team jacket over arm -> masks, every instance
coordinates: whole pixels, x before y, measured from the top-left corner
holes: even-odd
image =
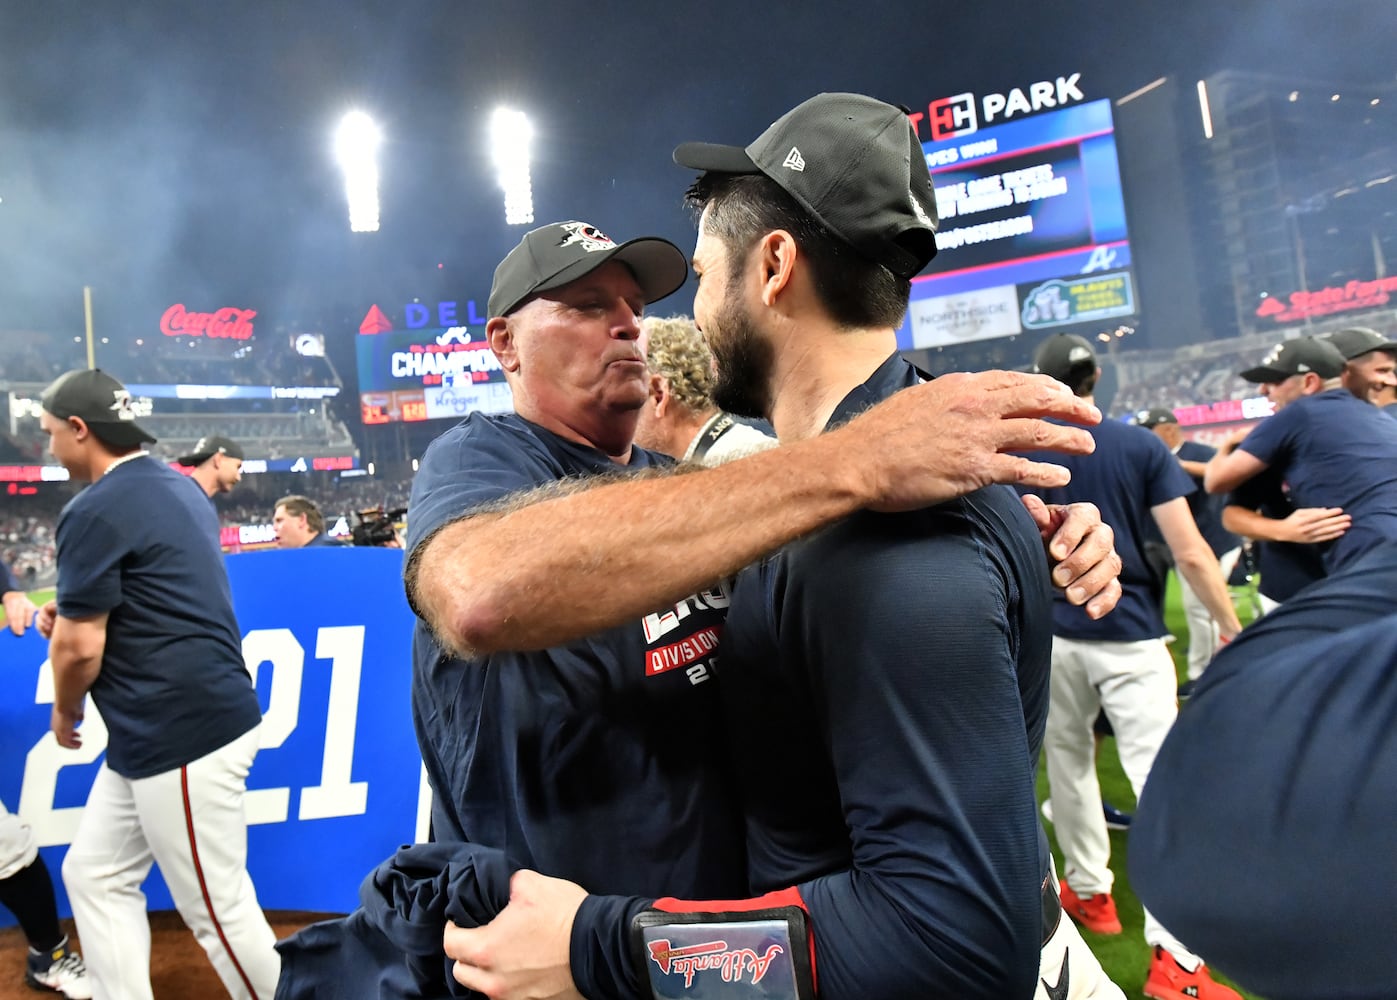
[[[1184,942],[1206,949],[1210,961],[1249,988],[1275,1000],[1299,1000],[1317,996],[1391,997],[1397,978],[1394,835],[1397,825],[1397,544],[1389,542],[1345,570],[1307,588],[1245,631],[1210,664],[1156,758],[1130,834],[1130,876],[1143,902]],[[1206,817],[1206,836],[1200,836],[1199,817]]]
[[[726,636],[721,681],[748,819],[749,858],[753,892],[796,888],[769,902],[800,900],[811,917],[819,994],[825,1000],[877,997],[1028,998],[1035,984],[1042,933],[1040,888],[1047,857],[1035,810],[1033,778],[1046,715],[1051,602],[1041,541],[1012,490],[995,487],[926,511],[895,515],[859,514],[827,528],[739,578]],[[584,995],[636,996],[646,974],[625,955],[623,927],[646,902],[588,898],[573,925],[573,973]],[[896,359],[872,378],[863,393],[878,398],[910,376]]]
[[[731,896],[745,893],[740,820],[725,765],[712,663],[728,604],[727,586],[719,586],[634,622],[549,650],[459,660],[444,652],[419,620],[414,636],[413,714],[418,740],[434,791],[433,826],[436,840],[475,842],[502,849],[520,864],[606,892]],[[407,543],[410,556],[437,527],[520,491],[570,478],[622,473],[607,457],[512,415],[472,416],[434,442],[423,457],[409,505]],[[631,467],[669,463],[667,459],[634,448]],[[587,601],[589,587],[605,587],[604,578],[581,585],[573,599]]]

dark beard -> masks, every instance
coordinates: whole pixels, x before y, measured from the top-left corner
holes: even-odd
[[[714,403],[723,410],[741,417],[757,419],[769,419],[771,374],[775,363],[771,344],[759,336],[749,317],[736,305],[723,308],[718,328],[722,330],[721,343],[709,343],[716,362],[716,377],[712,395]],[[736,302],[736,289],[732,289],[729,302]]]

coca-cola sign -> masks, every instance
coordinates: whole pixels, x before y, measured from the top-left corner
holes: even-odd
[[[161,332],[167,336],[202,336],[240,340],[250,339],[253,335],[252,319],[258,314],[255,310],[224,307],[214,312],[204,313],[187,311],[183,304],[176,304],[169,307],[162,316],[160,324]]]

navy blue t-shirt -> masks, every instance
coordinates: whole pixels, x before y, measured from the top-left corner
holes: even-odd
[[[107,765],[126,779],[139,779],[178,768],[223,746],[259,724],[260,708],[241,651],[241,642],[220,547],[218,519],[200,486],[150,456],[122,462],[74,497],[60,513],[56,529],[59,615],[74,619],[109,613],[100,673],[90,691],[108,729]]]
[[[1189,506],[1200,533],[1215,555],[1219,557],[1241,545],[1241,538],[1223,528],[1221,517],[1223,497],[1206,493],[1201,476],[1190,476],[1196,489],[1188,498]],[[1216,454],[1216,449],[1199,442],[1185,440],[1175,453],[1177,458],[1182,461],[1206,463]]]
[[[1300,590],[1326,575],[1320,545],[1283,542],[1257,541],[1259,582],[1258,590],[1263,596],[1278,602],[1286,601]],[[1286,494],[1280,469],[1269,467],[1241,485],[1225,498],[1224,506],[1239,506],[1279,521],[1289,516],[1296,509]]]
[[[1352,527],[1322,550],[1325,564],[1330,573],[1387,540],[1397,537],[1397,426],[1375,407],[1341,388],[1299,398],[1256,426],[1238,447],[1281,473],[1292,502],[1298,507],[1339,507],[1352,517]]]
[[[1386,542],[1250,626],[1209,665],[1154,761],[1130,834],[1129,874],[1141,899],[1175,934],[1249,989],[1279,1000],[1324,996],[1391,997],[1397,978],[1397,908],[1393,904],[1393,832],[1397,827],[1397,544]]]
[[[741,820],[727,768],[713,665],[730,599],[725,583],[625,625],[541,652],[502,652],[467,661],[446,655],[420,621],[414,635],[413,721],[435,795],[433,818],[435,839],[466,841],[503,849],[516,863],[578,882],[596,893],[677,893],[704,898],[729,898],[746,893]],[[409,501],[407,544],[409,554],[439,527],[518,492],[567,479],[626,473],[600,451],[562,438],[514,414],[472,415],[434,441],[422,458]],[[672,464],[668,458],[633,448],[629,469]],[[586,587],[570,599],[588,600]]]
[[[1163,636],[1167,631],[1157,599],[1153,594],[1150,571],[1144,548],[1154,522],[1151,508],[1194,492],[1194,484],[1167,447],[1152,431],[1108,419],[1088,429],[1096,441],[1096,450],[1091,455],[1079,456],[1045,452],[1028,453],[1029,458],[1065,466],[1072,472],[1068,486],[1037,491],[1047,503],[1091,502],[1099,508],[1103,521],[1114,530],[1116,550],[1123,562],[1119,578],[1123,594],[1114,611],[1093,622],[1082,607],[1071,605],[1062,593],[1054,591],[1055,634],[1064,638],[1105,641],[1136,641]]]

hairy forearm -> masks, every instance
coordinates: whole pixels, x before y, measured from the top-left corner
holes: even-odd
[[[78,644],[56,635],[50,645],[49,654],[54,676],[55,688],[54,704],[66,711],[76,711],[100,673],[102,652],[81,649]]]
[[[464,652],[546,648],[649,613],[709,586],[778,547],[869,502],[868,492],[827,451],[831,435],[797,445],[807,459],[792,462],[789,448],[709,470],[625,479],[546,499],[503,512],[478,515],[447,525],[424,543],[408,570],[408,586],[418,612],[446,645]]]
[[[1284,521],[1267,517],[1257,512],[1240,506],[1231,505],[1224,508],[1222,515],[1222,525],[1227,530],[1254,540],[1278,542],[1291,541],[1286,535]]]

